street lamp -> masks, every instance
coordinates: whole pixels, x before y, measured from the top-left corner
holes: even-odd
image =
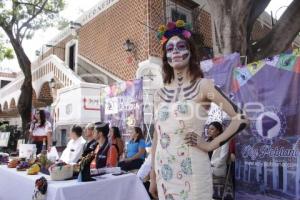
[[[77,22],[71,21],[70,22],[70,29],[78,29],[82,27],[82,24]]]
[[[70,29],[75,31],[72,31],[72,35],[75,36],[79,35],[78,34],[79,29],[82,27],[82,24],[77,22],[71,21],[70,22]]]
[[[129,40],[131,39],[127,39],[125,43],[124,42],[123,46],[125,50],[125,51],[130,52],[132,52],[134,50],[135,46],[133,42],[131,41]]]

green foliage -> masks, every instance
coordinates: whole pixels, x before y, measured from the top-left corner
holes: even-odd
[[[5,58],[8,59],[12,59],[14,58],[14,54],[12,49],[7,47],[6,47],[5,43],[2,38],[2,36],[0,33],[0,61],[4,60]]]
[[[57,25],[58,30],[62,30],[67,27],[68,27],[70,23],[69,20],[63,19],[59,21]]]
[[[64,8],[65,4],[64,0],[4,0],[0,0],[0,25],[6,32],[12,30],[14,38],[21,44],[24,38],[28,39],[32,38],[35,31],[39,29],[44,29],[58,24],[60,20],[59,13]]]

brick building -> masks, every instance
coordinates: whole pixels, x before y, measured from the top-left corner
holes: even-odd
[[[156,64],[154,60],[159,58],[161,54],[161,47],[156,38],[156,32],[150,28],[155,29],[166,21],[174,20],[179,17],[193,24],[193,30],[200,37],[198,43],[207,51],[202,53],[210,54],[212,47],[212,37],[211,24],[209,10],[205,0],[176,0],[178,1],[164,0],[108,0],[104,1],[100,1],[99,5],[95,7],[76,21],[83,26],[77,30],[77,37],[71,36],[71,31],[56,38],[52,43],[57,47],[49,50],[44,56],[54,53],[60,58],[69,62],[70,58],[69,52],[73,52],[72,48],[74,48],[71,44],[75,44],[75,56],[80,58],[75,59],[75,63],[74,70],[80,72],[80,64],[79,60],[87,60],[93,63],[95,67],[103,70],[123,80],[134,79],[140,66],[146,61]],[[265,12],[259,19],[255,25],[252,37],[255,40],[264,36],[271,29],[271,18]],[[130,52],[124,50],[124,43],[128,40],[133,43],[134,49]],[[111,5],[105,8],[105,5]],[[67,48],[65,50],[59,47]]]
[[[33,86],[33,107],[40,107],[52,106],[54,121],[57,128],[57,134],[65,132],[71,124],[78,123],[84,124],[90,121],[98,121],[99,115],[96,110],[88,112],[83,108],[82,100],[89,98],[92,107],[97,108],[96,101],[98,97],[98,90],[101,84],[108,84],[118,81],[133,79],[143,77],[145,94],[149,102],[153,97],[153,91],[162,84],[161,71],[161,47],[156,38],[156,30],[159,25],[171,20],[175,21],[179,18],[191,23],[196,34],[196,44],[202,51],[200,52],[203,58],[209,58],[212,54],[212,36],[210,15],[206,0],[99,0],[98,4],[85,13],[52,40],[41,46],[39,58],[32,64]],[[19,90],[22,83],[22,74],[14,82],[1,89],[0,107],[10,109],[8,102],[17,102],[20,94]],[[256,23],[252,35],[252,39],[258,39],[264,36],[271,28],[271,17],[264,12]],[[151,109],[145,112],[145,123],[149,123],[152,113]],[[294,43],[299,46],[299,38]]]

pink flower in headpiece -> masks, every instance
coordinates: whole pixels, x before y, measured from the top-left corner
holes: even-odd
[[[176,23],[174,22],[168,22],[167,27],[168,30],[172,30],[172,29],[176,28]]]
[[[161,44],[164,44],[168,39],[168,37],[167,39],[164,35],[161,40]]]
[[[188,39],[189,38],[191,37],[191,32],[190,32],[186,30],[185,29],[182,33],[183,36]]]

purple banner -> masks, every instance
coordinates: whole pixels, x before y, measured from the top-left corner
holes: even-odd
[[[130,135],[131,127],[137,126],[143,128],[143,84],[142,80],[133,80],[114,84],[113,85],[101,88],[100,93],[100,105],[101,119],[102,121],[110,123],[111,126],[115,126],[119,127],[123,137],[126,139],[128,139]]]
[[[206,61],[206,73],[208,77],[212,77],[230,97],[237,104],[245,111],[250,120],[250,127],[236,137],[236,155],[237,159],[235,164],[236,194],[236,199],[241,200],[275,200],[279,199],[289,200],[291,199],[300,200],[300,155],[299,153],[300,145],[300,53],[299,48],[292,53],[280,55],[243,66],[237,64],[237,60],[240,60],[238,54],[233,54],[225,57],[222,64],[213,64],[209,66],[207,63],[213,61]]]

